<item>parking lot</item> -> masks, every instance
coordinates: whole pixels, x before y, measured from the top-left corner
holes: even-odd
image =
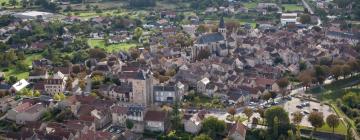
[[[107,133],[108,132],[115,134],[120,134],[125,131],[125,127],[115,125],[110,127],[107,129]]]
[[[308,113],[315,111],[322,112],[324,116],[324,121],[327,116],[331,114],[335,114],[335,112],[327,105],[322,105],[319,103],[311,101],[302,101],[298,98],[293,98],[282,105],[287,112],[289,112],[289,116],[290,120],[292,120],[292,116],[291,114],[297,111],[303,112],[304,116],[300,125],[303,126],[311,127],[310,121],[309,123],[308,120]],[[305,105],[306,102],[310,103],[307,105]],[[299,107],[302,105],[304,107]]]

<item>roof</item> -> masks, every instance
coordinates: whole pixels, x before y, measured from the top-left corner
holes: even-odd
[[[159,121],[164,122],[166,118],[166,113],[162,111],[148,111],[145,116],[144,119],[146,121]]]
[[[220,20],[219,27],[220,28],[225,28],[225,26],[224,17],[222,16]]]
[[[154,86],[153,89],[155,91],[175,91],[175,87],[173,86]]]
[[[17,106],[14,110],[18,112],[22,112],[29,108],[29,106],[30,108],[32,104],[30,102],[26,102],[24,103],[23,103]]]
[[[21,90],[27,86],[29,85],[29,81],[28,83],[25,79],[21,79],[21,80],[12,85],[12,86],[16,91],[20,91]]]
[[[132,90],[132,83],[124,83],[119,86],[115,86],[113,90],[117,93],[128,93],[132,92],[133,88]]]
[[[43,110],[44,109],[45,109],[44,105],[42,103],[38,103],[34,105],[29,108],[25,111],[26,113],[33,114],[38,113],[38,112]]]
[[[231,135],[237,132],[239,134],[243,137],[247,136],[246,135],[246,126],[240,122],[237,122],[237,123],[233,125],[233,126],[229,131],[229,135]]]
[[[113,106],[111,109],[112,114],[113,113],[122,114],[127,114],[128,110],[128,107],[117,106]]]
[[[198,38],[196,42],[199,44],[205,44],[215,42],[221,41],[226,39],[224,37],[221,33],[215,32],[217,33],[211,33],[203,35],[202,36]]]
[[[63,79],[46,79],[45,82],[45,84],[51,85],[62,84],[64,82]]]
[[[29,76],[40,76],[45,75],[47,71],[44,69],[36,69],[32,71],[29,73]]]

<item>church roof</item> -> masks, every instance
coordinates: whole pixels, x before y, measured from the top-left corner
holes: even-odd
[[[220,41],[225,40],[224,36],[220,33],[216,32],[217,33],[212,33],[203,35],[197,39],[197,43],[200,44],[205,44],[213,42],[217,42]]]
[[[219,25],[219,28],[225,28],[225,24],[224,19],[225,18],[221,17]]]

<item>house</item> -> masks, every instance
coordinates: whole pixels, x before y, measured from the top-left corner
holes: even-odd
[[[17,103],[14,99],[13,97],[9,96],[4,96],[6,97],[2,97],[0,100],[0,109],[1,113],[5,113],[6,112],[10,109],[16,106],[17,104]]]
[[[46,111],[46,109],[45,105],[41,103],[36,103],[38,104],[33,105],[22,112],[16,115],[16,123],[19,124],[23,124],[27,122],[33,122],[39,120],[44,112]]]
[[[115,105],[117,106],[112,106],[110,110],[111,110],[112,118],[112,123],[115,124],[124,126],[127,118],[128,108],[129,107],[119,106]]]
[[[6,118],[13,121],[16,121],[17,124],[23,124],[27,122],[37,121],[41,116],[43,112],[45,112],[46,109],[44,104],[40,103],[33,104],[32,102],[23,102],[19,104],[19,105],[12,109],[7,112],[7,114]]]
[[[240,122],[238,122],[234,124],[229,131],[228,136],[230,138],[236,140],[245,140],[246,136],[246,126]]]
[[[41,80],[48,79],[49,77],[49,75],[46,69],[42,69],[38,68],[33,70],[29,73],[29,77],[28,80],[32,82],[35,82]]]
[[[26,79],[22,79],[11,86],[13,87],[12,88],[17,92],[21,91],[23,89],[29,85],[30,83],[25,80]]]
[[[127,83],[125,82],[131,83],[132,87],[133,98],[131,103],[137,104],[145,106],[147,106],[154,102],[153,101],[152,87],[153,79],[152,75],[147,72],[143,71],[144,70],[140,70],[138,71],[124,72],[120,72],[118,75],[119,80],[123,83]]]
[[[241,103],[245,103],[249,102],[251,97],[250,98],[250,93],[247,91],[246,91],[239,89],[230,89],[227,94],[229,103],[236,104]]]
[[[39,60],[34,60],[32,63],[32,67],[33,69],[40,68],[46,68],[51,66],[52,64],[53,63],[49,60],[44,58]]]
[[[175,86],[165,85],[159,85],[157,86],[153,86],[154,100],[157,103],[175,103],[176,101],[180,101],[181,97],[178,94]]]
[[[209,79],[205,77],[206,78],[204,78],[197,82],[197,92],[201,93],[205,93],[206,91],[206,87],[210,82],[210,80]]]
[[[166,112],[160,111],[148,111],[145,116],[144,118],[145,124],[145,129],[150,131],[161,132],[165,132],[167,128],[167,116]]]
[[[285,26],[289,24],[296,24],[297,22],[297,15],[298,17],[297,13],[282,13],[281,18],[281,20],[280,21],[282,26]]]
[[[95,109],[90,112],[91,116],[93,116],[95,119],[95,127],[96,129],[100,129],[103,128],[111,122],[112,122],[112,117],[109,110],[108,109],[104,109],[98,110],[99,109]]]
[[[134,121],[140,122],[144,121],[144,119],[146,112],[146,108],[142,106],[136,105],[130,105],[128,106],[127,119]]]
[[[4,83],[0,82],[0,93],[3,93],[10,92],[10,91],[12,87],[11,85]]]
[[[108,40],[108,43],[111,44],[125,43],[126,42],[130,40],[131,40],[132,37],[125,35],[113,35],[115,36],[111,36]]]
[[[184,127],[185,131],[193,134],[198,134],[200,131],[202,127],[202,123],[201,123],[207,113],[207,111],[203,110],[195,114],[191,115],[184,115],[185,119],[184,123]]]
[[[48,79],[44,80],[44,89],[46,93],[53,95],[57,93],[63,93],[65,90],[66,83],[65,79]]]
[[[126,82],[125,82],[120,85],[121,86],[116,86],[112,87],[108,94],[104,94],[104,96],[109,97],[111,99],[116,100],[122,102],[133,102],[133,96],[134,98],[133,92],[133,88],[132,83]]]

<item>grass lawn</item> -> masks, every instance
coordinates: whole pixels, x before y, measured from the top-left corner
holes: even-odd
[[[243,3],[244,6],[249,9],[256,8],[258,3],[256,2],[246,2],[248,3]]]
[[[10,66],[12,67],[4,68],[0,68],[0,71],[4,71],[7,79],[10,76],[15,76],[19,79],[27,79],[29,75],[29,71],[20,71],[16,69],[16,66]],[[26,64],[26,65],[30,66],[32,65],[32,61],[35,60],[42,58],[41,54],[39,53],[35,53],[37,54],[32,54],[26,55],[26,59],[24,60]],[[7,68],[7,72],[6,70]]]
[[[256,21],[255,21],[251,19],[242,19],[228,18],[224,18],[225,22],[232,21],[238,22],[242,25],[247,24],[247,23],[251,25],[253,29],[254,28],[256,27]]]
[[[335,128],[335,133],[338,134],[346,135],[347,131],[347,130],[346,126],[342,123],[341,122],[337,128]],[[325,123],[322,127],[317,129],[316,131],[323,132],[332,133],[333,129],[330,127]],[[305,129],[312,130],[312,128],[301,126],[300,127],[301,129]]]
[[[89,38],[88,43],[92,48],[99,47],[97,48],[101,48],[107,51],[108,52],[112,52],[127,51],[131,48],[136,47],[136,44],[132,43],[127,43],[113,44],[106,46],[105,47],[105,43],[104,40],[100,40],[90,39]]]
[[[292,12],[290,11],[303,11],[304,9],[304,7],[296,4],[282,4],[282,8],[283,6],[285,8],[284,12],[288,11]]]

